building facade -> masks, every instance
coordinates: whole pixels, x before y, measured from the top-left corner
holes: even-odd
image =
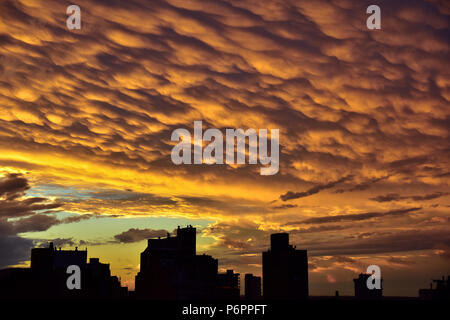
[[[271,246],[269,250],[263,253],[263,294],[264,298],[269,300],[290,299],[306,299],[309,293],[308,284],[308,262],[306,250],[298,250],[289,243],[289,233],[278,233],[271,235]]]
[[[245,299],[248,300],[257,300],[261,299],[261,277],[255,276],[252,275],[254,274],[245,274]]]
[[[207,255],[196,255],[196,229],[189,225],[186,229],[178,227],[176,236],[171,236],[168,233],[167,238],[149,239],[147,248],[141,254],[141,259],[140,270],[137,274],[135,284],[136,296],[140,298],[146,298],[158,300],[169,300],[176,299],[180,300],[191,299],[207,299],[214,296],[216,284],[218,267],[218,261]]]

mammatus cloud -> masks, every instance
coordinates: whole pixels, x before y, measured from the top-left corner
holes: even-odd
[[[438,184],[445,180],[448,165],[447,154],[448,113],[443,106],[448,102],[448,79],[446,71],[448,12],[440,3],[425,1],[381,1],[380,5],[389,15],[383,17],[383,31],[369,32],[365,27],[365,1],[350,1],[347,6],[329,1],[270,1],[268,6],[260,6],[251,1],[209,1],[205,4],[172,0],[128,1],[126,5],[117,0],[108,2],[79,1],[83,17],[81,31],[67,31],[64,3],[55,2],[2,1],[2,57],[1,84],[0,143],[3,165],[31,169],[44,176],[52,172],[54,180],[73,183],[80,180],[79,172],[84,170],[83,181],[93,183],[105,183],[114,188],[127,188],[146,193],[153,187],[156,193],[182,192],[189,189],[220,195],[233,182],[234,196],[251,187],[257,188],[262,199],[271,195],[253,166],[174,166],[170,160],[170,133],[177,127],[191,128],[194,120],[203,120],[205,126],[217,128],[280,128],[282,153],[280,174],[271,179],[271,185],[285,193],[294,188],[305,189],[312,184],[321,185],[354,174],[353,187],[348,180],[347,190],[364,190],[366,181],[374,181],[388,175],[394,182],[409,177]],[[203,188],[213,180],[216,188]],[[181,181],[173,184],[173,176]],[[42,4],[47,10],[37,10]]]
[[[180,0],[78,1],[82,14],[82,30],[66,29],[66,2],[10,0],[0,2],[0,167],[7,172],[31,172],[34,190],[28,189],[23,174],[2,182],[0,190],[17,190],[2,192],[0,228],[16,240],[18,251],[30,242],[19,237],[16,232],[44,230],[52,225],[77,221],[91,217],[155,217],[213,220],[201,234],[215,241],[208,246],[229,267],[258,272],[259,252],[267,247],[270,232],[290,231],[294,243],[315,253],[316,274],[329,276],[339,282],[346,274],[330,274],[335,264],[319,254],[383,254],[382,250],[409,250],[408,262],[421,256],[412,254],[415,244],[438,262],[441,256],[433,253],[442,238],[441,226],[448,226],[448,196],[427,197],[449,192],[449,118],[450,83],[448,59],[449,9],[445,0],[377,1],[382,11],[382,30],[368,31],[365,25],[365,11],[370,1],[246,0]],[[273,177],[261,177],[255,165],[174,166],[170,159],[171,133],[175,128],[191,128],[194,120],[202,120],[206,128],[280,128],[280,172]],[[44,185],[57,185],[71,194],[65,197],[55,191],[37,192]],[[74,217],[58,218],[49,211],[62,210],[80,214]],[[77,235],[68,233],[59,237],[80,243]],[[426,237],[425,245],[414,242],[414,235]],[[405,208],[423,208],[417,211],[392,213]],[[430,267],[425,267],[420,276],[429,278]],[[321,217],[316,223],[295,223]],[[339,221],[324,223],[330,217]],[[333,249],[335,243],[346,246]]]

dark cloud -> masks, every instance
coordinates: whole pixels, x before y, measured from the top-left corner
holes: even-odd
[[[318,244],[308,243],[308,248],[312,255],[341,255],[364,254],[372,254],[394,252],[400,252],[435,249],[444,246],[450,246],[450,235],[445,229],[425,230],[420,230],[411,230],[391,232],[386,234],[375,235],[371,237],[358,240],[344,240],[339,243],[332,244],[327,242],[327,245],[319,243]]]
[[[337,215],[311,218],[299,222],[299,224],[317,224],[335,222],[354,221],[358,221],[387,216],[399,216],[404,215],[421,210],[421,207],[413,207],[415,208],[400,209],[392,210],[384,212],[371,212],[356,214]]]
[[[0,268],[2,268],[24,262],[30,259],[30,250],[33,246],[33,240],[23,238],[15,235],[11,235],[7,236],[1,235],[0,238]]]
[[[400,195],[393,193],[392,194],[388,194],[383,196],[381,195],[374,198],[371,198],[371,200],[379,202],[387,202],[399,200],[402,198]]]
[[[83,215],[79,215],[67,217],[60,220],[59,219],[60,223],[73,223],[81,221],[90,219],[95,217],[96,218],[102,217],[101,216],[89,214],[85,214]]]
[[[181,196],[181,198],[185,204],[188,204],[192,206],[197,210],[210,210],[222,213],[227,215],[231,213],[236,214],[236,213],[249,214],[256,213],[260,214],[269,213],[271,208],[267,206],[266,202],[248,200],[244,198],[233,198],[228,196],[216,197],[201,197],[185,196]],[[282,209],[277,207],[271,209]],[[288,206],[283,208],[289,208]]]
[[[0,267],[11,265],[23,262],[29,259],[29,255],[30,249],[33,245],[33,240],[20,237],[20,233],[45,231],[55,225],[76,222],[85,219],[91,218],[91,216],[78,216],[68,217],[60,220],[54,215],[55,209],[60,208],[62,203],[51,201],[47,198],[37,197],[26,198],[25,192],[30,188],[27,178],[20,174],[8,174],[0,179],[0,247],[2,254],[0,254]]]
[[[1,200],[0,215],[4,217],[14,218],[26,216],[33,214],[37,211],[42,210],[55,209],[61,207],[63,204],[55,202],[49,202],[47,198],[34,197],[36,198],[15,199],[10,201],[8,200]]]
[[[275,206],[271,208],[273,209],[277,209],[275,210],[283,209],[287,209],[299,207],[297,205],[293,204],[283,204],[279,206]]]
[[[438,193],[428,194],[427,194],[423,196],[418,195],[414,196],[410,196],[410,200],[411,199],[415,201],[430,200],[438,198],[444,196],[448,195],[448,193],[440,192],[436,192]]]
[[[160,237],[166,236],[169,232],[167,230],[161,229],[157,230],[151,229],[146,229],[132,228],[128,230],[114,236],[114,239],[122,243],[129,243],[136,242],[151,238]]]
[[[25,191],[29,189],[28,180],[20,174],[9,174],[0,179],[0,184],[3,197],[0,198],[0,218],[15,218],[29,216],[41,211],[49,210],[61,207],[61,203],[49,201],[48,199],[40,197],[35,197],[25,198]]]
[[[14,227],[14,232],[18,233],[31,232],[35,232],[44,231],[55,225],[61,223],[56,217],[52,215],[35,214],[29,217],[23,218],[12,223],[13,229]]]
[[[36,247],[48,247],[50,242],[52,242],[54,246],[54,247],[58,248],[58,247],[62,248],[63,247],[72,247],[77,245],[77,242],[72,238],[51,238],[53,239],[49,239],[41,240],[43,239],[35,240]],[[79,241],[78,243],[80,245],[81,245]]]
[[[286,193],[280,196],[281,201],[286,201],[305,197],[318,193],[323,190],[332,188],[338,184],[352,179],[354,177],[350,175],[341,178],[335,181],[330,182],[325,184],[318,185],[307,190],[308,191],[302,192],[295,192],[289,191]]]
[[[0,198],[2,197],[6,198],[6,200],[10,201],[16,198],[21,196],[24,192],[30,188],[27,180],[19,174],[14,174],[10,173],[0,180]]]
[[[318,226],[311,226],[307,228],[297,228],[289,231],[290,233],[295,234],[322,232],[343,230],[361,227],[353,224],[339,224],[339,222],[343,222],[362,221],[385,216],[407,216],[409,213],[418,211],[423,208],[419,207],[417,208],[412,208],[391,210],[383,212],[369,212],[357,214],[351,214],[327,216],[316,217],[298,221],[292,221],[282,224],[283,227],[294,227],[302,225],[319,224]],[[442,223],[442,221],[448,222],[446,218],[440,217],[436,218],[426,219],[418,223],[421,225],[428,225]],[[372,232],[359,233],[358,237],[364,237],[373,234]],[[336,224],[329,224],[334,223]]]
[[[385,180],[389,178],[389,176],[385,176],[383,177],[375,178],[362,183],[357,184],[350,188],[346,189],[339,189],[334,192],[336,193],[340,193],[358,191],[363,191],[368,189],[374,184],[380,181]]]
[[[423,195],[405,196],[398,195],[400,194],[393,193],[385,195],[381,195],[370,199],[371,200],[379,202],[387,202],[403,200],[408,200],[419,201],[430,200],[442,197],[448,195],[448,193],[441,192],[437,192],[435,193]]]
[[[290,231],[291,234],[299,234],[316,233],[333,231],[344,230],[349,228],[348,226],[342,225],[338,225],[333,225],[314,226],[307,228],[301,228],[293,230]],[[297,222],[293,221],[295,222],[289,222],[284,224],[283,226],[297,226],[304,223],[302,222]]]

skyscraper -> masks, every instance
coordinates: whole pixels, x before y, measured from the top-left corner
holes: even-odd
[[[261,298],[261,277],[255,276],[252,275],[254,274],[245,274],[245,299],[248,300],[257,300]]]
[[[289,233],[278,233],[271,235],[271,246],[269,250],[263,253],[263,294],[265,299],[304,299],[308,297],[308,262],[306,250],[296,250],[293,246],[289,244]]]
[[[196,229],[189,225],[186,229],[178,227],[176,236],[174,237],[168,234],[166,238],[148,239],[148,246],[141,254],[140,272],[136,275],[136,295],[141,298],[160,299],[177,299],[210,298],[214,296],[217,276],[218,265],[218,261],[207,255],[196,255]]]
[[[220,299],[224,299],[239,300],[240,296],[240,274],[236,273],[232,270],[226,270],[226,273],[220,273],[217,275],[216,298]]]
[[[368,279],[373,275],[369,274],[365,274],[361,273],[358,278],[354,279],[353,279],[355,291],[355,297],[358,298],[366,299],[381,298],[382,296],[382,286],[380,289],[372,288],[374,289],[369,289],[367,283]],[[381,285],[382,283],[382,278],[381,280]]]
[[[109,264],[101,263],[98,258],[90,258],[89,264],[87,261],[87,250],[66,250],[56,249],[51,242],[48,248],[33,248],[31,251],[31,264],[30,268],[11,268],[0,270],[0,297],[17,298],[15,297],[38,298],[90,298],[94,299],[99,298],[118,298],[127,296],[128,292],[126,287],[122,287],[118,278],[111,275]],[[77,266],[79,269],[80,283],[80,287],[69,289],[67,285],[67,279],[71,274],[66,272],[69,266]]]

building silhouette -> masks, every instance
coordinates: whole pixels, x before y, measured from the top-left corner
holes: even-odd
[[[216,298],[226,300],[240,300],[240,274],[236,273],[232,270],[226,270],[226,273],[220,274],[217,275],[216,290]]]
[[[127,287],[121,287],[119,279],[111,276],[109,264],[100,263],[99,258],[92,258],[87,263],[87,250],[66,250],[56,249],[51,242],[48,248],[33,248],[31,251],[31,264],[30,268],[9,268],[0,270],[0,296],[11,298],[119,298],[127,295]],[[67,286],[67,278],[71,275],[67,274],[67,269],[71,264],[80,267],[81,289],[76,289],[70,290]]]
[[[419,289],[419,296],[421,299],[442,300],[440,299],[450,300],[450,276],[447,276],[447,280],[443,275],[442,279],[438,279],[434,280],[430,283],[430,288],[428,289]],[[433,283],[435,283],[436,284],[434,288],[433,287]]]
[[[214,297],[216,286],[218,267],[218,260],[208,255],[196,255],[196,229],[189,225],[186,229],[178,227],[177,234],[174,238],[168,234],[166,238],[149,239],[147,248],[141,254],[140,270],[137,275],[135,281],[135,286],[136,296],[140,298],[146,298],[160,300],[185,299],[210,299]]]
[[[85,272],[87,269],[87,250],[78,250],[78,247],[74,250],[57,250],[51,242],[48,248],[33,248],[31,251],[31,271],[34,283],[41,293],[48,297],[55,296],[78,297],[86,294],[86,288],[87,280]],[[69,290],[66,284],[66,280],[68,276],[66,272],[68,266],[75,265],[80,266],[81,272],[81,285],[82,291],[76,290]]]
[[[308,297],[308,262],[306,250],[298,250],[289,243],[289,233],[278,233],[271,235],[271,246],[269,250],[263,253],[262,259],[263,261],[263,294],[265,299],[273,300],[282,299],[304,299]]]
[[[0,271],[0,298],[6,299],[15,298],[24,298],[22,299],[32,298],[35,296],[34,291],[35,287],[33,286],[34,282],[32,275],[29,268],[6,268],[1,270]]]
[[[89,297],[110,298],[116,298],[128,295],[127,294],[128,288],[126,287],[121,287],[120,281],[117,276],[111,276],[110,265],[104,263],[100,263],[99,258],[90,258],[89,262],[86,266],[85,279],[87,294]]]
[[[180,300],[240,300],[240,274],[228,269],[225,273],[218,273],[218,260],[208,255],[196,255],[196,228],[189,226],[185,228],[178,227],[176,237],[169,234],[164,238],[148,239],[148,246],[141,254],[140,270],[136,276],[135,290],[129,293],[127,287],[121,287],[119,278],[111,275],[110,265],[102,262],[97,258],[87,258],[87,250],[59,250],[51,242],[47,248],[35,248],[31,250],[30,268],[7,268],[0,270],[0,299],[112,299],[117,299]],[[295,246],[289,245],[289,235],[285,233],[271,234],[270,249],[262,254],[263,298],[267,300],[279,300],[306,299],[308,295],[308,262],[306,250],[297,250]],[[450,276],[432,281],[429,289],[419,289],[419,298],[429,300],[450,300]],[[353,279],[356,299],[381,299],[383,289],[369,289],[367,282],[371,274],[360,273],[357,279]],[[252,274],[245,274],[245,299],[251,301],[261,299],[261,278]],[[67,268],[72,265],[78,266],[81,271],[81,289],[70,290],[67,286],[68,273]],[[340,292],[336,291],[335,298],[339,297]]]
[[[257,300],[261,299],[261,277],[253,276],[253,274],[245,274],[245,299],[248,300]]]
[[[87,259],[87,250],[59,250],[51,242],[47,248],[35,248],[31,250],[30,268],[7,268],[0,270],[0,299],[78,299],[117,299],[180,300],[240,300],[240,274],[228,269],[225,273],[218,273],[218,260],[208,255],[196,255],[196,228],[189,226],[185,228],[177,227],[176,236],[168,234],[166,238],[148,239],[148,247],[141,253],[140,270],[136,276],[135,290],[129,293],[127,287],[121,287],[119,278],[111,275],[110,266],[96,258]],[[263,297],[261,293],[261,278],[252,274],[245,274],[245,299],[251,301],[263,298],[267,300],[279,300],[306,299],[308,295],[308,259],[306,250],[297,250],[295,246],[289,245],[289,235],[285,233],[271,234],[270,249],[262,254]],[[419,289],[419,298],[429,300],[450,300],[450,276],[432,281],[429,289]],[[371,274],[360,273],[357,279],[353,279],[356,299],[381,299],[383,289],[369,289],[367,282]],[[67,268],[72,265],[78,266],[81,271],[81,289],[70,290],[67,286],[68,273]],[[334,297],[340,297],[337,290]]]
[[[361,273],[358,278],[354,279],[353,278],[355,292],[355,296],[356,298],[365,299],[377,299],[382,297],[382,284],[383,280],[381,278],[381,288],[379,289],[375,288],[371,289],[369,289],[367,285],[367,280],[373,275],[371,274],[365,274]]]

